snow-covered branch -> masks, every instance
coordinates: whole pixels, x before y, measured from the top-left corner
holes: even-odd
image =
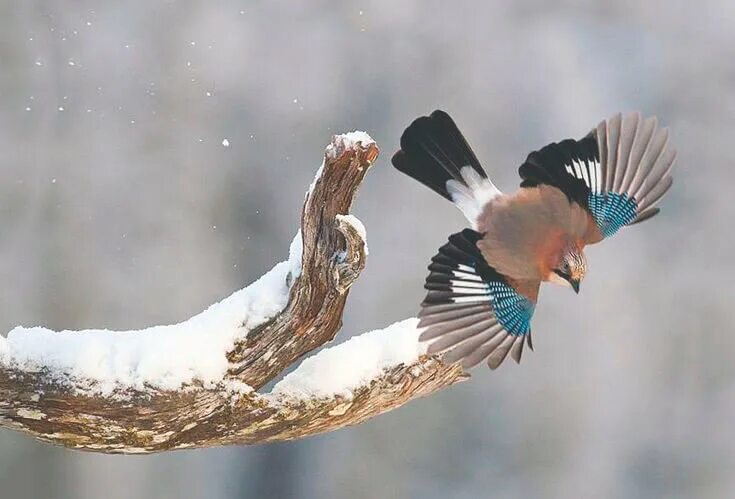
[[[379,152],[376,143],[363,131],[335,136],[326,150],[324,161],[306,195],[300,228],[290,247],[288,260],[279,264],[255,282],[182,323],[133,331],[88,330],[55,332],[41,327],[16,328],[0,341],[0,426],[24,431],[40,439],[73,448],[110,453],[146,453],[185,448],[257,443],[299,438],[355,424],[466,378],[461,369],[424,354],[414,319],[408,319],[383,329],[362,334],[310,357],[266,394],[256,391],[305,354],[332,340],[338,331],[349,288],[364,268],[367,252],[364,226],[348,212],[357,189]]]

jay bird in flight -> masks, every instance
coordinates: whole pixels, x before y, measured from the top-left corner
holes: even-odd
[[[525,344],[533,350],[530,325],[541,282],[546,281],[570,287],[577,293],[587,270],[584,248],[615,234],[620,228],[647,220],[660,212],[655,206],[672,185],[671,169],[677,152],[669,144],[668,129],[659,128],[656,117],[642,118],[640,113],[618,114],[600,123],[580,140],[567,139],[530,153],[519,169],[521,188],[511,194],[501,193],[489,179],[457,126],[447,113],[437,110],[429,116],[419,117],[405,130],[392,162],[395,167],[452,202],[464,213],[473,227],[451,235],[431,261],[425,287],[428,291],[420,310],[421,341],[429,341],[428,354],[447,352],[443,360],[470,368],[485,360],[491,369],[497,368],[508,355],[519,363]]]

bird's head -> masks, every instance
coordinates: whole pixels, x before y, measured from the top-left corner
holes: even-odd
[[[552,265],[548,281],[561,285],[570,287],[577,293],[579,293],[580,282],[584,279],[587,269],[586,259],[582,248],[575,244],[571,243],[566,245],[558,255],[555,263]]]

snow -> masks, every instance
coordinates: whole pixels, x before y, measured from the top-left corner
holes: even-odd
[[[357,130],[355,131],[335,136],[333,142],[334,143],[341,143],[344,149],[353,149],[360,143],[364,148],[376,142],[366,132]],[[336,157],[338,150],[330,144],[327,149],[327,154],[332,158]]]
[[[335,217],[339,220],[347,223],[351,225],[358,233],[363,240],[367,239],[365,227],[359,219],[353,215],[343,215],[339,214]]]
[[[293,280],[301,275],[302,265],[302,255],[303,243],[301,231],[299,230],[289,246],[289,262],[291,266],[291,276]]]
[[[364,148],[371,144],[374,144],[375,142],[370,135],[363,131],[356,130],[345,134],[338,136],[342,141],[346,149],[347,148],[353,148],[360,142]]]
[[[355,389],[365,385],[388,369],[403,364],[414,363],[426,350],[426,346],[417,340],[421,330],[417,328],[418,319],[410,318],[393,324],[384,329],[371,331],[354,337],[339,345],[325,349],[303,361],[296,370],[283,378],[272,390],[271,395],[300,398],[328,398],[338,395],[351,398]]]
[[[310,196],[314,189],[318,180],[321,178],[324,168],[325,165],[324,160],[321,165],[318,169],[306,193],[305,194],[305,198]]]
[[[339,214],[335,217],[339,220],[349,224],[356,230],[358,234],[364,242],[364,251],[367,256],[369,252],[367,244],[367,239],[366,230],[363,223],[359,219],[353,215],[343,215]]]
[[[327,146],[326,153],[327,156],[333,159],[337,158],[338,148],[334,145],[341,144],[342,146],[342,150],[350,149],[354,149],[359,142],[364,148],[376,142],[365,131],[354,131],[351,132],[334,136],[332,143]],[[316,173],[316,174],[306,194],[308,196],[312,193],[317,181],[322,175],[324,167],[324,161]]]
[[[289,259],[280,263],[256,281],[188,320],[177,324],[132,331],[89,330],[56,332],[42,327],[16,327],[4,338],[0,337],[0,365],[27,371],[37,371],[45,367],[58,382],[72,382],[83,390],[94,394],[109,395],[119,389],[132,388],[142,390],[148,387],[173,390],[197,380],[210,389],[221,382],[228,368],[226,353],[232,348],[235,341],[246,336],[249,331],[272,317],[284,308],[288,301],[290,285],[301,270],[301,234],[297,233],[291,245]],[[247,386],[226,387],[243,394],[247,392]]]

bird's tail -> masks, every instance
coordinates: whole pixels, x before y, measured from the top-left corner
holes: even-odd
[[[401,148],[392,158],[393,165],[400,171],[408,175],[454,203],[474,226],[485,204],[500,193],[487,176],[466,140],[450,116],[444,111],[436,110],[429,116],[419,117],[406,129],[401,137]]]

